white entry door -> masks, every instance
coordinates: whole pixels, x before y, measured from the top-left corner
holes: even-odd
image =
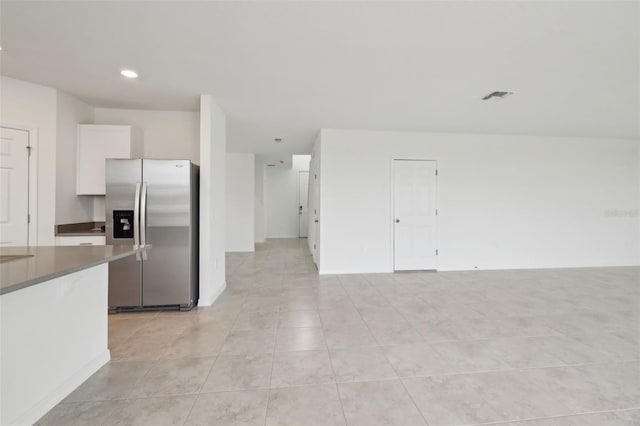
[[[0,127],[0,246],[28,246],[29,183],[29,135],[28,131]]]
[[[394,192],[394,267],[395,271],[410,270],[433,270],[437,269],[436,199],[436,161],[393,160]]]
[[[299,171],[298,188],[298,201],[299,223],[299,237],[304,238],[308,237],[309,220],[308,215],[308,197],[309,177],[309,173],[305,171]]]

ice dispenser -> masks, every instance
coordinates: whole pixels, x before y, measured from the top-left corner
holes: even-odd
[[[125,238],[129,239],[134,237],[134,210],[113,210],[113,238]]]

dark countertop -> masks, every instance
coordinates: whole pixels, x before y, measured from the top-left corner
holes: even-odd
[[[105,222],[85,222],[81,223],[66,224],[56,225],[55,230],[55,236],[59,236],[62,237],[66,236],[70,237],[81,236],[104,236],[105,232],[98,228],[105,225]]]
[[[8,260],[0,263],[0,295],[8,293],[46,281],[105,263],[127,257],[151,248],[148,244],[144,247],[124,246],[47,246],[25,247],[8,247],[0,248],[0,256],[27,255],[31,256],[13,260]]]
[[[56,236],[59,237],[67,237],[88,236],[104,236],[106,235],[104,231],[89,231],[85,232],[75,232],[57,233]]]

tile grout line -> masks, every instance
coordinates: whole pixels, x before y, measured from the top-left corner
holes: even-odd
[[[426,425],[429,426],[429,423],[425,415],[420,409],[415,401],[415,400],[407,388],[403,380],[399,378],[398,379],[398,380],[401,384],[407,395],[410,399],[412,402],[414,406],[425,422]]]
[[[280,313],[279,308],[277,312],[276,331],[274,334],[274,345],[272,355],[272,364],[271,366],[269,382],[267,398],[267,402],[265,411],[264,426],[266,426],[268,421],[269,409],[271,399],[272,387],[273,372],[275,363],[276,349],[277,342],[278,328],[280,321]]]
[[[221,351],[224,344],[226,340],[238,319],[240,312],[238,311],[231,325],[228,329],[224,334],[223,342],[221,344],[205,378],[199,387],[197,394],[183,423],[183,426],[187,423],[188,420],[191,415],[196,404],[200,398],[201,393],[202,395],[202,390],[213,370],[221,355]]]
[[[200,397],[200,396],[199,392],[195,397],[193,401],[187,414],[186,415],[182,424],[184,426],[187,422],[196,404]]]
[[[526,418],[515,420],[509,420],[498,422],[474,423],[466,426],[481,426],[502,425],[506,425],[511,424],[515,422],[527,422],[541,420],[556,419],[560,419],[572,417],[588,416],[592,415],[623,412],[628,411],[636,410],[640,410],[640,406],[636,407],[621,409],[605,410],[599,411],[583,412],[572,414],[551,416],[541,417],[536,417]]]
[[[333,378],[335,387],[338,397],[340,404],[341,410],[345,424],[346,425],[348,424],[344,407],[343,397],[341,396],[335,371],[331,354],[331,352],[326,341],[326,337],[324,337],[326,347],[327,347],[327,353],[332,371]],[[320,322],[320,327],[323,332],[323,337],[324,335],[324,324],[322,320],[322,317],[318,314]]]

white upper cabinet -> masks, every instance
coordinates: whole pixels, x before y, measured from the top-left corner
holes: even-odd
[[[78,128],[76,195],[105,195],[105,160],[109,158],[123,159],[142,158],[143,150],[143,138],[142,131],[131,126],[119,125],[100,125],[80,124]]]

